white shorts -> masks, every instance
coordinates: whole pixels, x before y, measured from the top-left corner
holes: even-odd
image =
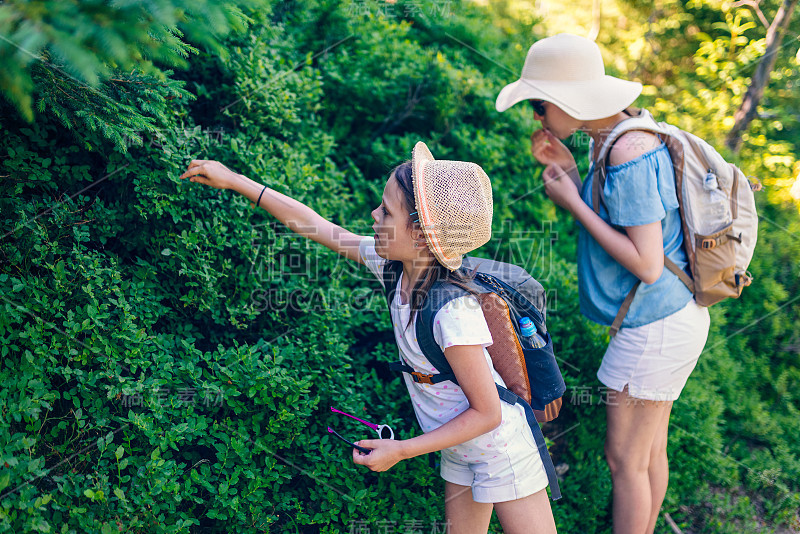
[[[471,486],[473,501],[481,503],[494,503],[514,500],[529,496],[547,487],[548,479],[532,434],[521,406],[508,404],[502,401],[503,423],[492,431],[459,445],[442,450],[440,474],[445,481],[464,486]]]
[[[684,308],[664,318],[640,327],[622,328],[610,342],[597,374],[598,379],[607,387],[622,392],[627,384],[629,397],[657,401],[673,401],[678,398],[697,362],[707,340],[710,318],[707,307],[698,306],[693,298]]]

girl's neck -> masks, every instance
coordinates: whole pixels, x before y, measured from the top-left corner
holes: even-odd
[[[411,292],[416,283],[424,277],[426,272],[431,267],[431,262],[425,262],[418,258],[413,260],[403,261],[403,275],[401,281],[400,293],[401,303],[406,304],[410,303],[411,297]]]

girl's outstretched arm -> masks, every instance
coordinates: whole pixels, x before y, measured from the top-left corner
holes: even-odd
[[[550,164],[543,173],[547,195],[557,204],[568,210],[586,229],[608,254],[645,284],[655,283],[661,275],[664,264],[663,259],[664,255],[662,229],[660,221],[638,226],[625,227],[625,233],[619,231],[607,223],[587,204],[581,198],[575,186],[564,171],[556,165]]]
[[[353,261],[363,263],[359,253],[359,244],[364,237],[353,233],[325,219],[309,207],[289,197],[262,185],[242,175],[233,172],[218,161],[208,160],[193,160],[186,171],[179,177],[183,179],[188,178],[193,182],[201,183],[219,189],[231,189],[242,194],[255,204],[261,195],[259,206],[267,211],[294,232],[309,238]]]
[[[455,446],[493,430],[501,423],[502,414],[499,396],[481,345],[465,345],[447,347],[444,353],[469,403],[469,408],[445,424],[425,434],[406,440],[361,440],[356,444],[374,450],[368,455],[353,449],[353,458],[355,463],[365,465],[374,471],[385,471],[398,462],[405,459]]]

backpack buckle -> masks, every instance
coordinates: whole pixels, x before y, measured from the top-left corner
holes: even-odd
[[[412,378],[416,383],[433,384],[431,379],[433,375],[429,374],[424,374],[420,372],[415,371],[408,374],[411,374]]]
[[[711,249],[715,248],[717,244],[717,240],[712,238],[706,238],[702,240],[701,244],[701,248],[706,249]]]
[[[735,276],[737,286],[741,285],[742,287],[746,287],[752,284],[753,278],[749,271],[744,271],[746,272],[737,273]]]

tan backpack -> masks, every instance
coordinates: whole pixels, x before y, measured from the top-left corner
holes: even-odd
[[[667,146],[675,171],[676,189],[684,238],[684,245],[691,273],[691,278],[665,255],[664,260],[665,267],[678,276],[692,292],[697,303],[703,306],[710,306],[728,297],[739,298],[743,288],[753,281],[748,269],[756,245],[758,219],[753,191],[761,187],[751,184],[739,168],[728,162],[710,145],[696,136],[664,122],[657,122],[647,110],[643,110],[616,125],[601,148],[593,177],[593,209],[598,215],[606,174],[607,157],[613,144],[623,133],[633,130],[647,131],[659,135]],[[619,329],[641,281],[637,281],[626,297],[611,327],[611,336],[615,335]]]

